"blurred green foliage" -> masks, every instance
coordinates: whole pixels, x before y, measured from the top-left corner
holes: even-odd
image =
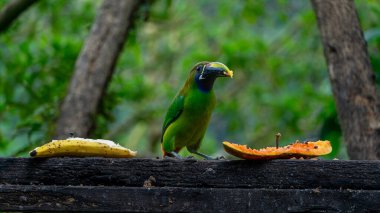
[[[287,144],[296,140],[306,140],[327,139],[333,141],[334,153],[329,157],[347,158],[343,144],[329,82],[315,18],[309,1],[285,0],[256,1],[200,0],[193,1],[161,0],[145,8],[130,33],[96,120],[98,125],[92,137],[111,139],[132,149],[138,150],[141,156],[160,156],[159,142],[163,118],[172,99],[184,82],[190,69],[196,62],[205,60],[223,62],[235,71],[234,79],[219,79],[215,85],[218,104],[201,148],[201,152],[217,155],[225,154],[220,144],[224,140],[245,144],[258,148],[274,144],[276,132],[282,132],[281,144]],[[100,1],[84,0],[72,1],[56,0],[52,1],[40,1],[21,16],[8,31],[0,35],[0,156],[25,156],[32,147],[48,142],[54,130],[54,124],[59,112],[59,106],[66,92],[76,59],[92,24]],[[380,8],[376,1],[356,1],[368,45],[374,69],[379,76],[380,64]],[[1,8],[9,1],[1,1]]]

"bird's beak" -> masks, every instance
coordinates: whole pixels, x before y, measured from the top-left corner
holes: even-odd
[[[224,75],[227,77],[233,78],[233,71],[228,69],[228,71],[227,69],[224,73]]]
[[[231,70],[225,65],[219,62],[212,62],[206,65],[205,65],[202,75],[208,76],[208,75],[212,76],[211,75],[218,77],[228,77],[232,78],[233,76],[233,71]]]

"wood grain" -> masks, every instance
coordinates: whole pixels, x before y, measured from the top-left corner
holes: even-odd
[[[139,0],[104,0],[100,8],[98,15],[95,20],[90,33],[75,64],[75,70],[69,86],[68,92],[61,106],[60,113],[56,126],[55,139],[66,139],[72,132],[75,136],[82,137],[88,137],[94,126],[94,120],[102,99],[114,70],[115,64],[122,49],[129,31],[131,28],[135,15],[139,8],[144,2]]]
[[[39,0],[13,0],[8,3],[9,4],[4,5],[0,12],[0,33],[1,33],[7,30],[16,19],[32,5]]]
[[[126,187],[58,186],[14,186],[0,185],[0,209],[4,211],[41,211],[64,212],[72,211],[79,212],[370,212],[380,212],[380,191],[352,190],[301,189],[253,189],[187,188],[170,187],[158,188]]]
[[[348,152],[350,159],[363,160],[380,160],[380,97],[375,83],[376,78],[372,68],[368,53],[367,46],[355,7],[353,0],[311,0],[312,4],[315,11],[323,45],[324,53],[327,63],[329,76],[337,108],[340,125],[343,133],[344,139],[348,146]]]
[[[95,186],[118,186],[141,187],[151,175],[156,179],[155,185],[161,187],[221,188],[257,188],[280,189],[310,189],[318,187],[324,189],[349,189],[380,190],[380,161],[336,161],[314,160],[289,160],[255,161],[236,160],[232,161],[207,161],[167,159],[163,160],[151,159],[119,159],[97,158],[51,158],[43,159],[21,158],[0,158],[0,184],[25,185],[69,185],[76,186],[80,185]]]

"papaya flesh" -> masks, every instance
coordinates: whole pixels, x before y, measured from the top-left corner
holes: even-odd
[[[261,149],[252,149],[244,145],[237,144],[226,141],[223,144],[225,151],[230,154],[243,159],[254,160],[282,159],[299,158],[311,158],[323,155],[329,154],[332,150],[331,146],[330,141],[322,141],[321,140],[314,142],[308,142],[302,143],[298,141],[292,144],[282,147],[269,147]]]

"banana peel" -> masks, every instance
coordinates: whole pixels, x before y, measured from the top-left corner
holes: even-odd
[[[292,144],[282,147],[269,147],[262,149],[252,149],[244,145],[237,144],[226,141],[223,142],[223,145],[226,152],[230,154],[243,159],[254,160],[284,159],[297,158],[310,158],[328,154],[333,150],[329,141],[322,141],[320,140],[315,142],[308,142],[302,143],[298,141]]]
[[[54,140],[46,144],[36,148],[30,152],[30,157],[60,157],[64,156],[77,157],[97,157],[120,158],[131,158],[136,156],[137,152],[126,148],[119,145],[109,140],[96,139],[74,138],[69,138],[65,140]]]

